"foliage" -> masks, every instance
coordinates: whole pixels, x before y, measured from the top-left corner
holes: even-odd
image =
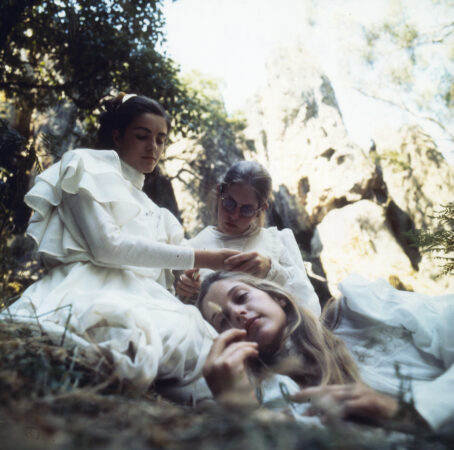
[[[23,197],[28,185],[27,178],[34,161],[34,156],[27,146],[24,138],[14,130],[8,127],[6,121],[0,119],[0,256],[0,294],[2,299],[18,293],[23,286],[12,278],[13,271],[17,263],[17,258],[11,245],[12,241],[11,235],[13,231],[22,232],[28,219],[29,212],[23,203]],[[17,170],[21,167],[25,170]]]
[[[380,155],[376,150],[372,150],[368,153],[376,165],[383,161],[392,166],[392,172],[411,171],[411,166],[407,156],[403,153],[396,150],[390,149],[385,149],[380,152]]]
[[[418,2],[418,8],[412,8],[408,3],[401,0],[391,0],[389,13],[385,21],[363,28],[364,45],[363,50],[363,60],[371,70],[360,72],[356,71],[355,77],[362,87],[358,89],[367,95],[377,98],[402,109],[416,117],[427,120],[435,124],[444,131],[445,135],[454,142],[454,45],[454,20],[452,0],[443,0]],[[373,72],[374,83],[369,82]],[[420,13],[424,10],[425,14]]]
[[[414,240],[415,245],[419,246],[421,250],[430,252],[435,254],[437,258],[443,261],[440,275],[450,275],[454,274],[454,202],[451,202],[446,205],[443,205],[441,210],[435,216],[440,225],[439,229],[432,232],[430,231],[420,230],[410,233],[410,237]]]
[[[245,127],[245,119],[239,116],[232,117],[227,114],[223,100],[219,90],[219,84],[218,80],[208,79],[197,72],[193,72],[182,79],[189,94],[199,106],[200,116],[200,131],[195,130],[189,137],[186,148],[176,154],[171,155],[171,148],[166,157],[164,163],[167,168],[176,160],[181,162],[178,169],[169,175],[184,184],[185,188],[193,200],[200,204],[209,205],[199,210],[197,219],[203,226],[213,223],[212,212],[210,206],[210,196],[216,184],[229,166],[233,163],[244,158],[242,151],[246,148],[253,150],[253,143],[247,140],[242,133]]]
[[[116,91],[140,93],[159,100],[176,120],[176,130],[183,134],[197,130],[200,123],[198,102],[192,97],[178,77],[178,67],[162,51],[164,18],[161,9],[162,0],[107,0],[96,2],[89,0],[10,0],[0,3],[0,99],[7,99],[15,131],[10,130],[5,135],[6,124],[2,125],[1,159],[0,164],[2,186],[0,202],[1,215],[1,250],[6,251],[6,244],[13,227],[16,234],[24,231],[29,213],[22,200],[30,184],[30,176],[35,162],[39,162],[35,154],[43,148],[49,156],[58,157],[72,145],[93,146],[95,138],[97,106],[102,98]],[[46,123],[54,122],[59,125],[59,131],[47,125],[33,128],[38,113],[44,114]],[[68,132],[72,140],[68,146]]]
[[[90,0],[49,1],[45,0],[11,0],[0,4],[1,29],[0,36],[0,89],[6,93],[7,98],[14,100],[20,111],[45,110],[63,100],[69,101],[77,107],[78,118],[90,121],[90,112],[98,105],[99,101],[114,89],[144,94],[161,101],[170,113],[178,118],[177,125],[183,133],[197,124],[198,109],[177,77],[178,69],[173,62],[158,50],[164,41],[163,29],[164,21],[161,9],[161,0],[126,0],[94,2]],[[24,127],[20,132],[28,138],[30,132]]]

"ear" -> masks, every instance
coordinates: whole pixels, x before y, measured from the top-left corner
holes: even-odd
[[[115,147],[118,148],[120,145],[122,141],[122,139],[121,135],[119,131],[114,129],[112,132],[112,139]]]
[[[266,202],[262,205],[262,209],[265,210],[266,210],[270,207],[269,206],[268,202]]]
[[[287,306],[287,302],[284,298],[280,297],[279,299],[278,297],[278,303],[281,307],[283,310]]]

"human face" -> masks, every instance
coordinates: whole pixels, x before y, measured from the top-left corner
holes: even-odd
[[[260,213],[257,196],[255,191],[250,185],[242,183],[233,183],[223,193],[218,196],[218,227],[220,231],[229,235],[239,235],[247,230]],[[227,211],[222,204],[222,198],[226,198],[228,197],[232,199],[238,204],[233,210]],[[240,212],[241,206],[244,205],[251,205],[255,212],[251,217],[243,217]]]
[[[259,352],[264,355],[270,355],[278,349],[283,339],[286,328],[286,315],[283,309],[284,300],[275,300],[267,293],[237,280],[226,279],[218,281],[212,284],[203,300],[202,309],[202,314],[214,327],[219,333],[231,328],[237,328],[246,330],[246,340],[256,342],[259,348]]]
[[[122,136],[117,129],[113,131],[113,140],[117,151],[121,159],[141,173],[151,173],[154,169],[159,161],[163,153],[167,136],[167,127],[165,118],[155,114],[149,113],[144,113],[135,118],[126,129]]]

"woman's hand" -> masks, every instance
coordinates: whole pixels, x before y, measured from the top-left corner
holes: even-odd
[[[199,269],[191,269],[183,272],[178,279],[175,288],[177,294],[181,297],[191,297],[199,293],[201,285],[200,278]]]
[[[240,252],[235,250],[227,249],[221,249],[219,250],[195,250],[195,254],[194,265],[195,268],[207,268],[212,270],[217,271],[229,270],[225,262],[229,257],[239,254]]]
[[[248,358],[257,357],[258,353],[257,343],[241,340],[246,337],[246,331],[234,328],[226,331],[221,334],[215,339],[204,365],[203,374],[210,389],[217,400],[228,406],[257,406],[258,404],[254,389],[249,380],[247,374],[246,365]]]
[[[246,253],[242,253],[229,257],[225,262],[228,268],[228,270],[242,272],[250,274],[259,278],[265,278],[267,275],[271,267],[271,262],[270,258],[263,256],[256,252],[250,252]]]
[[[399,409],[399,402],[394,398],[376,391],[361,383],[355,383],[344,385],[332,385],[306,388],[291,396],[291,399],[296,402],[311,401],[311,407],[306,414],[311,415],[321,415],[321,421],[327,421],[341,419],[348,419],[380,421],[393,419],[396,415]]]

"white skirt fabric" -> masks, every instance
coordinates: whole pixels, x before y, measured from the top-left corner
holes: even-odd
[[[12,315],[16,320],[36,322],[37,317],[41,327],[59,343],[64,335],[66,344],[81,345],[94,350],[99,350],[113,362],[116,374],[123,379],[130,380],[138,390],[146,390],[156,378],[174,379],[183,384],[190,382],[201,374],[204,361],[216,333],[195,307],[185,305],[167,291],[167,271],[158,266],[131,267],[122,263],[121,259],[102,264],[97,261],[83,231],[65,203],[65,195],[83,193],[91,200],[103,206],[103,210],[111,216],[113,226],[126,236],[145,236],[149,245],[136,241],[123,251],[128,252],[138,249],[145,254],[153,254],[154,243],[178,245],[183,236],[182,227],[169,211],[158,207],[140,190],[144,176],[132,168],[123,166],[116,152],[79,149],[64,154],[61,160],[39,175],[25,199],[26,203],[34,210],[27,232],[37,243],[39,253],[52,268],[46,276],[29,287],[20,299],[1,315],[5,317]],[[183,268],[191,266],[192,251],[187,252],[188,258],[180,258],[180,247],[176,247],[174,260],[184,259]]]
[[[183,304],[158,283],[133,271],[100,267],[88,262],[76,262],[53,268],[46,276],[29,287],[18,301],[4,315],[11,314],[16,320],[35,321],[37,316],[41,327],[58,340],[66,330],[66,343],[98,348],[113,359],[116,374],[121,378],[130,380],[138,390],[146,390],[156,378],[173,379],[181,384],[189,383],[200,376],[205,359],[216,333],[195,307]]]

